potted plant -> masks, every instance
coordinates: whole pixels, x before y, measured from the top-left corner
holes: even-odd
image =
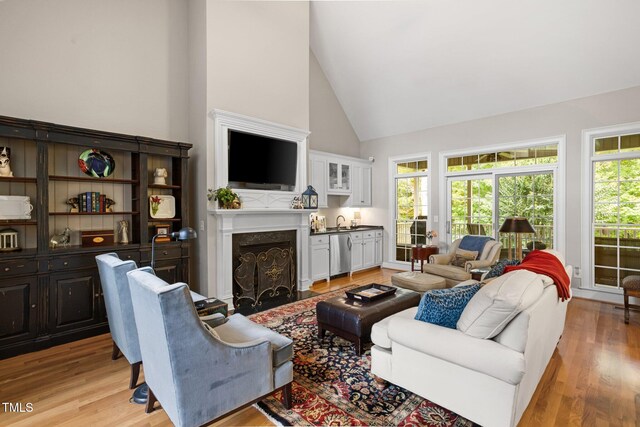
[[[215,190],[208,189],[207,197],[209,201],[218,201],[218,207],[226,209],[239,209],[241,206],[239,196],[228,187],[222,187]]]

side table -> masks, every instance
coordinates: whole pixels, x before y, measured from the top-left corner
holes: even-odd
[[[470,272],[473,280],[481,281],[482,280],[482,276],[487,273],[492,269],[489,268],[478,268],[474,269],[471,269]]]
[[[205,316],[217,313],[222,313],[226,318],[228,314],[228,305],[222,301],[212,297],[204,300],[198,301],[194,303],[196,309],[199,316]]]
[[[420,272],[422,272],[422,268],[425,260],[429,261],[428,260],[429,256],[440,253],[438,247],[434,245],[429,246],[412,246],[411,267],[411,271],[415,271],[414,268],[415,267],[414,262],[416,261],[420,261]]]

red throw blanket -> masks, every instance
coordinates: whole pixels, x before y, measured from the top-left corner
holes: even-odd
[[[509,266],[505,267],[504,273],[519,270],[527,270],[539,274],[546,275],[553,279],[556,286],[559,297],[562,301],[570,298],[570,279],[567,274],[564,267],[557,257],[549,253],[538,250],[534,250],[525,257],[520,265],[514,266]]]

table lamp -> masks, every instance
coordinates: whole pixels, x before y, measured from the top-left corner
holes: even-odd
[[[358,221],[361,220],[361,215],[360,211],[355,211],[354,214],[352,222],[352,228],[357,228],[358,224]]]
[[[508,238],[508,259],[512,259],[511,242],[511,233],[516,233],[516,258],[521,261],[522,259],[522,245],[521,234],[528,233],[535,233],[535,229],[531,225],[525,217],[510,217],[506,219],[498,231],[502,233],[509,233]]]

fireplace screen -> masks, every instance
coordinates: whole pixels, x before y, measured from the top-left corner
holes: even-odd
[[[238,234],[233,236],[234,257],[233,287],[234,303],[236,307],[249,305],[253,308],[259,307],[267,300],[286,297],[288,299],[296,295],[297,286],[296,273],[295,231],[288,231],[251,234]]]

